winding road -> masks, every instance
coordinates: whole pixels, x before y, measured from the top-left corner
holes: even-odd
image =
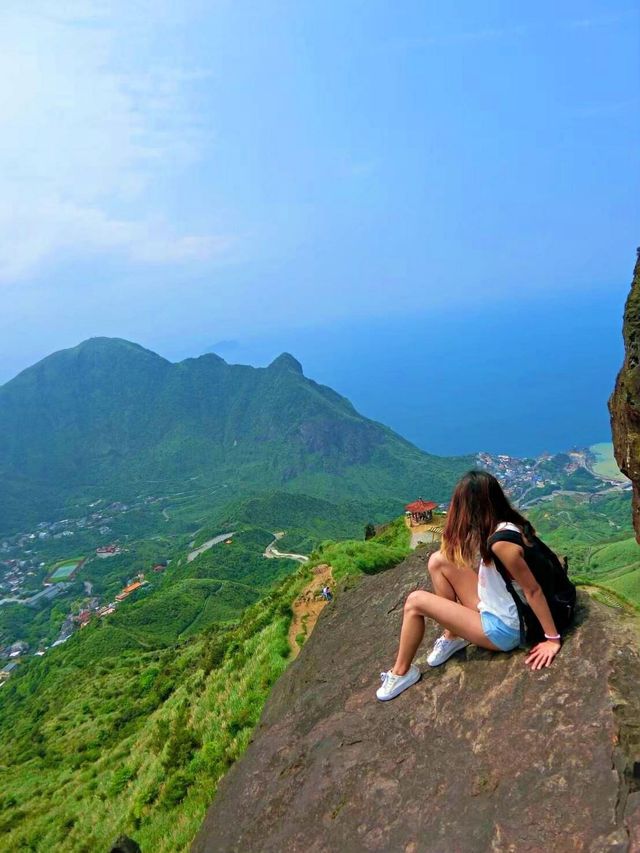
[[[187,562],[191,562],[198,556],[208,550],[215,545],[233,537],[236,532],[232,532],[219,535],[207,541],[197,548],[189,553],[187,557]]]
[[[276,549],[275,546],[279,540],[285,536],[286,531],[281,531],[279,532],[274,532],[274,539],[265,549],[263,556],[267,558],[285,558],[295,560],[302,563],[309,561],[309,557],[305,555],[293,553],[282,552]]]

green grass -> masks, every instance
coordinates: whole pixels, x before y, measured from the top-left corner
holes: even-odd
[[[142,849],[162,853],[186,851],[214,794],[218,780],[243,752],[271,687],[286,665],[289,654],[287,635],[291,612],[289,603],[311,576],[304,567],[249,609],[235,627],[209,627],[200,634],[163,649],[146,650],[120,627],[93,626],[15,677],[0,691],[0,754],[0,829],[2,850],[89,851],[107,849],[121,831],[135,837]],[[78,645],[89,646],[89,660],[78,654]],[[98,640],[105,644],[99,653]]]
[[[364,574],[373,574],[395,565],[402,561],[410,551],[410,534],[402,517],[390,524],[380,536],[365,541],[355,540],[322,543],[311,555],[311,566],[326,562],[333,567],[333,576],[335,581],[339,581],[349,576]]]
[[[545,541],[559,554],[565,554],[569,557],[571,574],[581,583],[596,585],[621,596],[634,606],[640,606],[640,547],[635,539],[631,522],[631,497],[629,493],[613,493],[595,497],[590,500],[586,495],[560,496],[529,511],[528,515]]]
[[[150,645],[165,645],[194,634],[216,622],[222,622],[235,618],[246,607],[256,601],[259,596],[257,590],[233,582],[201,578],[190,578],[173,584],[146,599],[120,605],[115,614],[108,618],[108,624],[126,631],[141,642]],[[143,594],[139,589],[138,595]]]
[[[254,587],[208,574],[229,572],[245,561],[245,576],[254,578],[253,560],[268,573],[277,562],[261,558],[266,533],[253,530],[238,535],[238,551],[222,550],[218,561],[208,551],[186,567],[184,557],[173,562],[159,589],[152,590],[137,602],[128,602],[109,618],[95,622],[40,660],[28,662],[0,692],[0,850],[67,851],[86,853],[107,848],[122,831],[136,839],[144,851],[179,853],[188,849],[216,789],[219,779],[244,752],[273,683],[285,668],[290,654],[287,637],[294,599],[313,577],[309,563],[260,593],[264,597],[247,608],[236,623],[222,622],[224,595],[230,596],[228,617],[258,594]],[[409,534],[402,518],[389,525],[378,538],[363,542],[326,542],[314,558],[331,561],[338,579],[378,571],[401,560],[409,550]],[[182,577],[183,572],[193,570],[197,576]]]
[[[402,506],[401,502],[393,500],[352,500],[335,502],[302,494],[291,494],[284,492],[270,492],[247,499],[231,503],[216,519],[215,525],[198,532],[195,544],[199,544],[224,529],[235,530],[246,526],[259,527],[269,531],[286,531],[279,543],[280,550],[298,553],[309,554],[323,541],[331,540],[357,539],[362,538],[367,521],[381,522],[398,513]]]
[[[634,538],[628,538],[623,540],[604,544],[592,548],[588,558],[588,568],[594,573],[610,572],[624,570],[631,570],[640,568],[640,547]]]
[[[122,831],[135,838],[145,851],[176,853],[188,850],[221,777],[243,753],[274,681],[286,667],[290,652],[287,637],[294,599],[312,578],[311,564],[300,567],[285,560],[265,560],[261,555],[271,533],[255,529],[240,531],[232,546],[206,552],[190,563],[175,554],[169,567],[137,601],[127,600],[112,617],[96,621],[41,659],[27,662],[0,692],[0,850],[75,851],[86,853],[107,848]],[[371,541],[326,542],[314,557],[331,561],[338,579],[380,570],[401,560],[409,550],[409,532],[400,518]]]

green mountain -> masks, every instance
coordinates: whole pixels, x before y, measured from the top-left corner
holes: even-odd
[[[196,490],[207,509],[226,504],[231,499],[274,489],[310,495],[332,501],[392,499],[399,502],[421,494],[437,500],[446,499],[456,478],[473,463],[472,457],[441,458],[424,453],[386,427],[360,415],[346,398],[304,376],[300,364],[285,352],[264,369],[230,364],[212,353],[174,364],[138,345],[119,339],[95,338],[45,358],[0,388],[0,476],[4,485],[0,499],[0,533],[20,530],[27,524],[73,512],[74,505],[100,497],[128,500],[142,493],[159,495],[181,488]]]

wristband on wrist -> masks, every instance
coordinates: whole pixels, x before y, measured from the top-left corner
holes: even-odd
[[[560,634],[554,635],[548,635],[545,633],[544,635],[546,640],[559,641],[561,640],[561,636]]]

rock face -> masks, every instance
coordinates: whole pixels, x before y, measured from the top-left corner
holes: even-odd
[[[430,624],[417,660],[424,672],[423,680],[395,700],[383,704],[374,700],[379,671],[392,665],[405,595],[418,586],[426,586],[427,549],[420,549],[395,569],[363,580],[325,609],[311,638],[275,687],[246,755],[225,777],[192,848],[193,853],[236,851],[332,851],[402,851],[406,853],[475,853],[487,851],[579,851],[629,853],[640,850],[640,797],[633,779],[633,760],[640,760],[640,662],[633,618],[582,596],[579,620],[553,667],[535,674],[523,666],[524,653],[494,654],[471,646],[434,671],[424,661],[437,630]]]
[[[619,468],[633,481],[633,518],[637,541],[640,543],[640,248],[639,250],[631,290],[625,306],[623,333],[625,345],[625,359],[617,378],[615,389],[609,401],[615,455]]]

